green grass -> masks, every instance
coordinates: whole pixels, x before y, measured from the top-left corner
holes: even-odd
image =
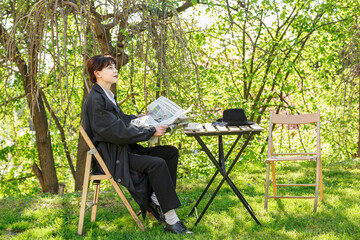
[[[86,213],[83,236],[77,236],[79,205],[81,197],[81,193],[68,193],[61,195],[42,194],[18,198],[9,198],[1,199],[0,210],[0,239],[360,239],[360,173],[359,164],[338,163],[323,167],[324,183],[324,201],[319,203],[317,212],[313,213],[313,200],[295,199],[269,200],[269,211],[264,210],[264,200],[265,166],[244,166],[240,169],[235,170],[231,177],[252,207],[262,225],[258,226],[226,184],[223,186],[200,223],[195,227],[195,215],[187,216],[207,182],[207,178],[196,178],[179,179],[178,186],[178,191],[182,205],[177,211],[178,215],[195,234],[194,236],[177,236],[173,234],[163,232],[163,225],[147,219],[144,223],[148,231],[141,232],[122,203],[120,203],[116,194],[109,186],[105,185],[100,193],[100,203],[98,208],[97,219],[95,223],[90,223],[90,210]],[[305,168],[309,166],[285,167],[280,173],[281,180],[288,174],[292,180],[295,176],[300,178],[299,182],[309,181],[313,170],[307,170],[304,175],[293,172],[300,167]],[[292,188],[291,190],[281,189],[282,193],[301,194],[305,195],[312,192],[312,188]],[[199,215],[206,202],[211,197],[208,193],[198,209]],[[138,208],[133,201],[131,202],[137,212]]]

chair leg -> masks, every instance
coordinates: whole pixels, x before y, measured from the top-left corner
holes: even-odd
[[[276,196],[277,194],[276,182],[275,173],[275,163],[273,162],[271,162],[272,172],[273,188],[273,195]]]
[[[268,196],[269,180],[269,175],[270,167],[269,162],[265,163],[267,164],[266,171],[266,179],[265,194],[265,202],[264,207],[267,211],[268,205]]]
[[[139,227],[142,231],[146,231],[146,229],[145,227],[137,215],[129,202],[125,196],[123,192],[119,186],[112,177],[110,180],[110,181],[116,191],[126,207]]]
[[[320,198],[322,202],[323,200],[323,188],[322,173],[322,168],[321,159],[320,162],[320,178],[319,176],[320,180]]]
[[[313,211],[316,212],[317,210],[318,197],[319,193],[320,177],[320,162],[318,159],[316,169],[316,183],[315,192],[314,207]]]
[[[95,222],[97,209],[98,201],[99,197],[100,183],[95,183],[95,187],[93,203],[94,204],[92,208],[91,221],[91,222]]]
[[[91,156],[89,153],[87,156],[85,170],[84,176],[83,189],[81,201],[80,211],[79,218],[78,231],[78,235],[82,235],[84,222],[85,213],[87,197],[89,182],[90,174]]]

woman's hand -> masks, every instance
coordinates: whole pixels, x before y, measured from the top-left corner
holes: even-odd
[[[166,129],[169,127],[165,125],[160,125],[162,126],[157,126],[156,129],[156,133],[155,131],[154,136],[158,137],[162,136],[166,133]]]
[[[146,116],[148,113],[148,111],[146,111],[145,114],[141,114],[137,115],[138,119],[140,117]]]

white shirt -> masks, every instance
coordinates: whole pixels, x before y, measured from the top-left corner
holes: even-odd
[[[114,94],[110,91],[109,93],[103,88],[99,85],[103,90],[108,98],[110,101],[111,99],[111,103],[112,101],[114,105],[117,106],[114,96]]]

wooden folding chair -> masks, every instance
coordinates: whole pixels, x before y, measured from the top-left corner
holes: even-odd
[[[90,207],[92,208],[91,222],[95,222],[97,206],[98,203],[100,186],[99,184],[100,180],[109,180],[124,204],[141,230],[145,231],[146,230],[143,224],[137,215],[134,210],[125,196],[118,183],[114,180],[109,171],[106,165],[90,139],[82,126],[79,126],[79,130],[90,149],[88,152],[86,162],[84,178],[83,187],[79,219],[78,231],[78,235],[82,235],[86,206],[87,197],[89,182],[91,180],[97,180],[96,182],[94,195],[93,202]],[[90,175],[91,167],[92,155],[94,155],[102,169],[105,174],[103,175]]]
[[[265,210],[268,206],[268,199],[273,198],[277,199],[282,198],[291,198],[314,199],[314,207],[313,211],[316,212],[317,208],[319,189],[320,191],[320,199],[323,200],[322,176],[321,161],[320,131],[320,112],[318,109],[317,113],[298,115],[284,115],[276,114],[272,110],[270,113],[269,134],[268,141],[268,157],[266,161],[267,166],[265,194]],[[274,153],[273,132],[275,124],[286,125],[288,129],[294,128],[299,130],[299,126],[307,124],[313,124],[316,123],[316,136],[314,133],[314,138],[316,137],[316,147],[315,152],[292,153],[290,150],[286,153]],[[280,161],[288,163],[294,161],[316,161],[316,172],[315,183],[305,184],[277,184],[275,176],[275,162],[282,162]],[[277,187],[302,187],[315,187],[315,192],[314,196],[277,196]],[[272,172],[273,196],[269,196],[269,185],[270,165]],[[295,134],[289,135],[287,136],[294,136]],[[292,141],[288,144],[294,144]],[[303,145],[302,148],[306,148]]]

